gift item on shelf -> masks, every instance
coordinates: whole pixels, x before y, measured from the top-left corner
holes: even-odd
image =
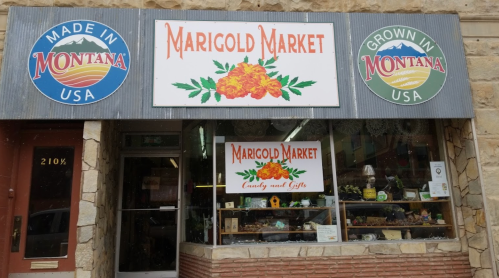
[[[451,203],[449,199],[440,199],[432,201],[411,201],[407,200],[397,201],[340,201],[340,209],[342,236],[343,240],[347,241],[351,239],[351,235],[368,234],[374,233],[381,235],[376,240],[387,240],[392,239],[405,240],[409,240],[408,232],[410,235],[410,239],[420,239],[451,238],[455,237],[452,224],[445,221],[439,222],[431,219],[431,211],[437,210],[442,218],[451,219]],[[418,214],[413,213],[416,209]]]
[[[335,196],[330,196],[326,195],[325,198],[326,202],[325,206],[329,207],[333,207],[334,203]]]
[[[310,199],[308,197],[304,197],[301,201],[301,205],[304,207],[309,207],[311,203],[310,204]]]
[[[333,215],[336,215],[330,207],[288,207],[286,208],[248,208],[218,209],[218,218],[225,220],[225,225],[219,228],[219,239],[220,244],[233,244],[249,242],[262,243],[299,241],[314,242],[318,242],[317,231],[318,227],[322,227],[326,230],[335,231],[337,226],[333,224]],[[327,232],[328,239],[332,237],[337,240],[340,235],[331,235]]]
[[[317,205],[317,206],[321,207],[326,206],[326,203],[325,194],[319,194],[317,200],[316,199]]]

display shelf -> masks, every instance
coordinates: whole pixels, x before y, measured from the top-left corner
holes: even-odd
[[[332,225],[332,215],[333,207],[323,207],[311,206],[309,207],[285,207],[273,208],[269,207],[265,208],[223,208],[217,209],[220,223],[225,223],[226,219],[231,218],[238,218],[238,228],[243,227],[248,224],[252,225],[250,220],[257,221],[274,221],[281,220],[286,221],[289,226],[294,227],[302,226],[306,222],[314,221],[316,218],[322,220],[321,224]],[[316,234],[315,230],[296,229],[294,230],[269,230],[247,231],[241,231],[233,232],[224,230],[225,225],[219,225],[218,232],[218,240],[220,244],[223,244],[223,236],[251,236],[258,237],[262,235],[280,234],[283,235],[295,235],[299,236],[300,234],[307,235]],[[273,215],[270,219],[268,215],[269,212]],[[285,212],[290,212],[291,214],[287,216]],[[280,213],[275,216],[274,213]]]
[[[217,210],[222,211],[256,211],[261,210],[259,211],[278,210],[319,210],[332,209],[332,207],[323,207],[312,206],[308,207],[289,207],[269,208],[221,208]]]
[[[445,224],[443,225],[438,224],[434,225],[407,225],[397,226],[393,225],[381,226],[347,226],[346,229],[372,229],[381,228],[385,229],[394,228],[442,228],[446,227],[448,228],[453,226],[451,225]]]
[[[283,234],[292,233],[296,234],[301,233],[316,233],[316,231],[314,230],[300,230],[296,231],[265,231],[247,232],[221,232],[221,235],[227,235],[248,234]]]
[[[398,204],[417,203],[447,203],[451,201],[447,199],[438,199],[440,200],[420,201],[412,201],[408,200],[394,201],[343,201],[339,200],[340,204],[342,203],[349,204]]]
[[[339,201],[342,233],[343,241],[349,241],[350,236],[357,232],[361,234],[364,230],[366,234],[374,231],[379,233],[381,229],[410,229],[422,234],[435,234],[431,231],[439,231],[447,237],[452,239],[455,235],[453,229],[453,219],[451,211],[451,203],[450,199],[437,199],[439,200],[419,201],[402,200],[398,201]],[[419,224],[397,225],[347,225],[347,212],[354,216],[364,216],[361,214],[369,213],[373,217],[378,217],[374,214],[381,214],[381,210],[385,207],[390,206],[396,206],[398,205],[408,208],[424,208],[437,206],[446,222],[446,224],[435,224],[425,225]]]

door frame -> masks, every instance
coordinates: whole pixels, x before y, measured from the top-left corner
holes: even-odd
[[[119,189],[117,211],[116,247],[115,258],[115,278],[136,278],[140,277],[161,278],[176,278],[179,274],[179,253],[181,234],[180,236],[182,223],[181,218],[181,188],[182,180],[181,182],[182,161],[181,148],[173,150],[158,150],[136,151],[122,151],[120,157],[120,164]],[[121,237],[122,211],[123,186],[124,164],[124,160],[129,157],[171,157],[179,159],[178,168],[178,180],[177,203],[177,225],[176,248],[176,271],[160,271],[138,272],[119,272],[120,243]]]

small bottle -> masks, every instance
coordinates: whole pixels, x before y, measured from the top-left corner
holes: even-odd
[[[405,235],[405,239],[411,239],[412,238],[411,233],[409,229],[407,229]]]

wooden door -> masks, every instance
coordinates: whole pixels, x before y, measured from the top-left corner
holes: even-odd
[[[53,273],[53,277],[65,277],[75,270],[76,233],[79,202],[83,136],[81,130],[59,130],[57,131],[26,131],[21,134],[16,179],[13,183],[13,187],[15,195],[11,226],[11,245],[9,259],[9,277],[23,277],[15,273]]]

